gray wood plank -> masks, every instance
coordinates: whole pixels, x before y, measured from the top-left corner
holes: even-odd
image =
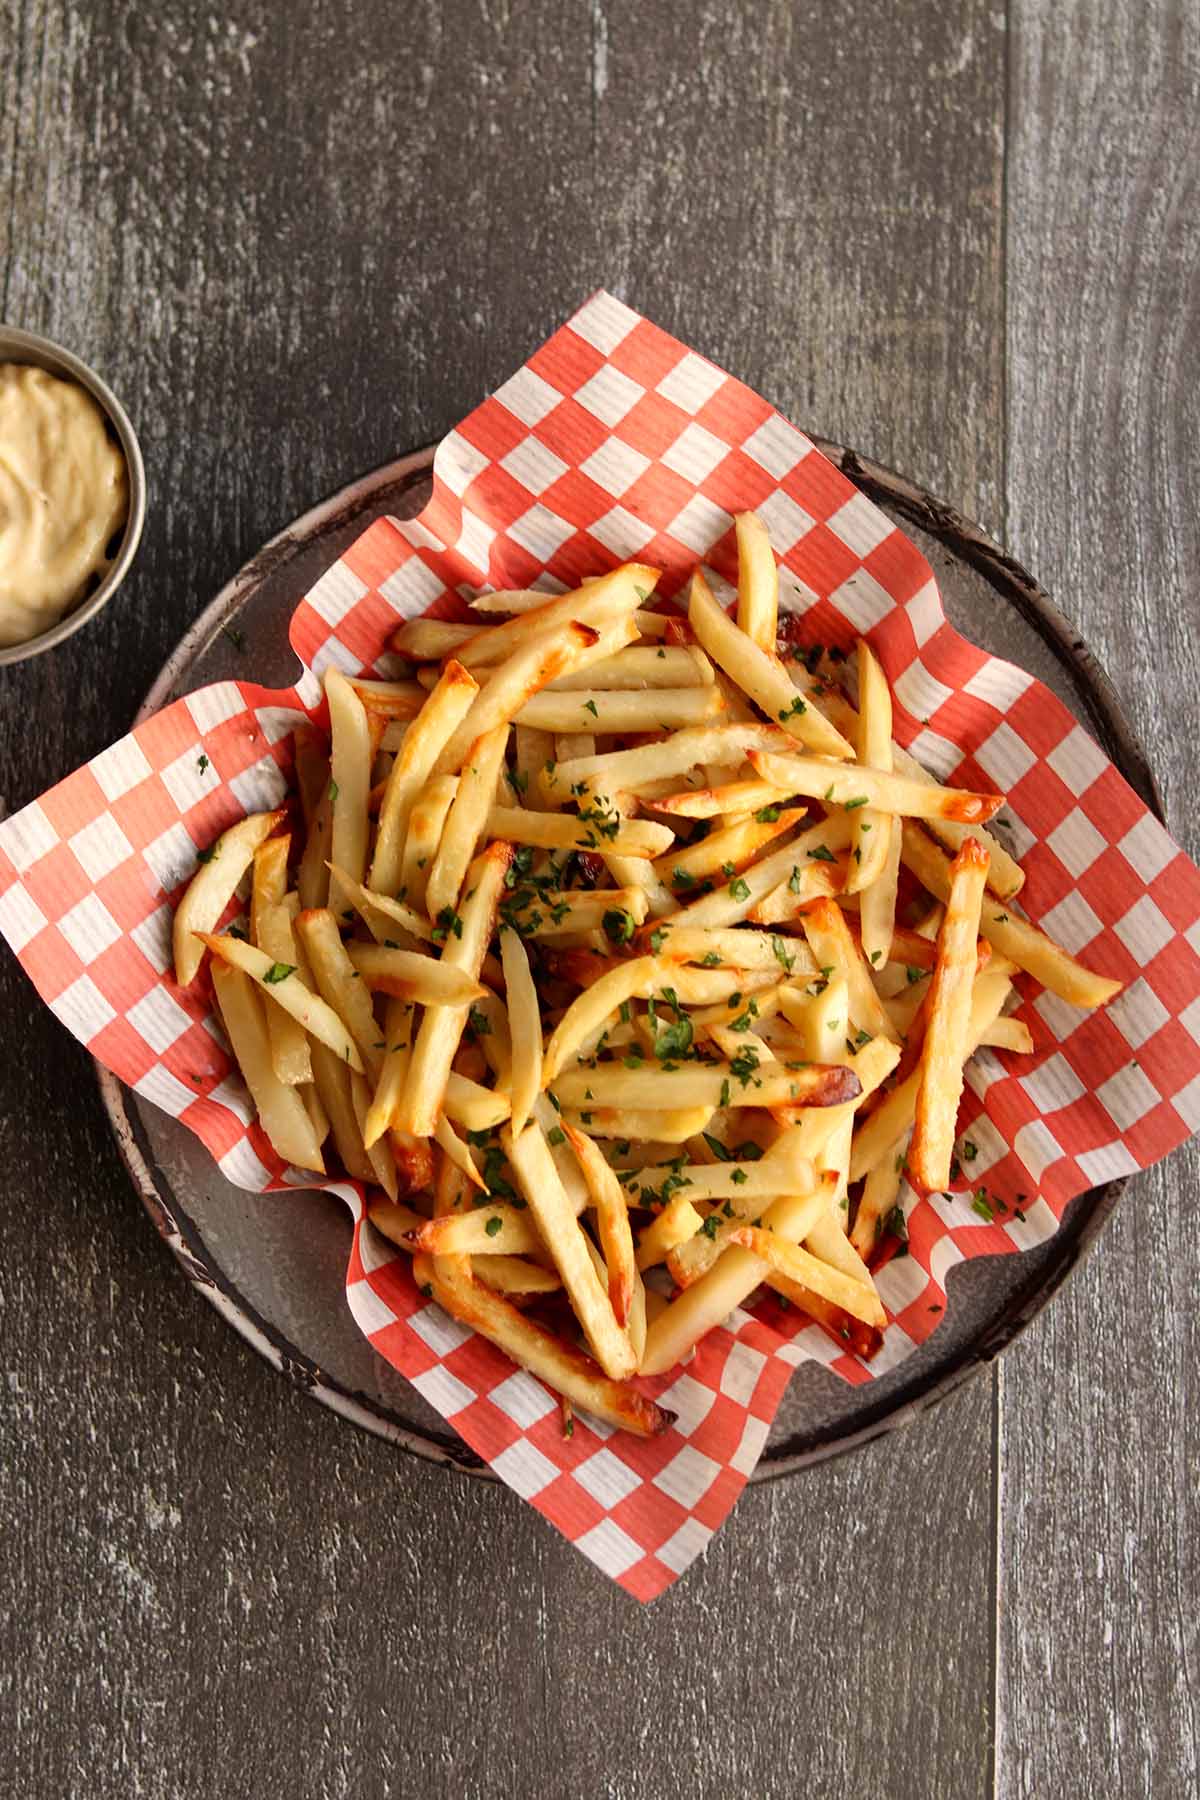
[[[1162,780],[1171,827],[1194,858],[1200,850],[1193,798],[1200,769],[1193,728],[1200,677],[1200,599],[1193,574],[1200,545],[1193,477],[1200,450],[1200,239],[1197,141],[1200,35],[1195,7],[1162,0],[1134,9],[1015,0],[1008,238],[1008,520],[1011,548],[1039,573],[1111,671]],[[1200,1653],[1194,1599],[1200,1579],[1195,1492],[1200,1440],[1195,1404],[1198,1341],[1194,1301],[1200,1269],[1193,1219],[1199,1161],[1194,1145],[1136,1183],[1090,1262],[1003,1365],[1000,1654],[998,1740],[1001,1796],[1190,1795],[1200,1784],[1196,1690]]]
[[[804,423],[898,463],[989,520],[999,509],[1003,327],[1000,206],[1004,44],[983,1],[852,5],[484,4],[397,10],[374,0],[346,15],[239,0],[211,14],[174,0],[134,13],[113,1],[1,0],[0,280],[6,318],[49,331],[96,360],[129,404],[147,450],[152,503],[138,573],[108,615],[53,657],[6,673],[0,712],[0,792],[15,806],[116,734],[180,630],[240,560],[289,517],[352,473],[447,428],[601,281],[748,378]],[[0,1066],[0,1354],[8,1385],[0,1421],[0,1706],[10,1719],[0,1794],[184,1800],[226,1791],[316,1795],[756,1795],[981,1796],[989,1785],[993,1392],[978,1382],[906,1435],[795,1482],[748,1495],[702,1566],[645,1613],[604,1583],[515,1500],[400,1458],[295,1395],[184,1289],[127,1191],[82,1059],[3,960],[0,997],[12,1047]]]

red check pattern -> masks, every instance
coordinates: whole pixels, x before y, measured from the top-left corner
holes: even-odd
[[[1022,906],[1087,963],[1127,985],[1104,1013],[1089,1016],[1029,987],[1021,1012],[1036,1040],[1033,1058],[983,1051],[970,1067],[956,1192],[928,1198],[904,1195],[911,1247],[879,1276],[892,1324],[871,1367],[769,1298],[733,1314],[679,1371],[647,1385],[677,1417],[665,1436],[646,1444],[581,1418],[567,1440],[546,1389],[423,1297],[406,1260],[363,1221],[359,1190],[336,1183],[355,1216],[346,1294],[359,1327],[502,1477],[632,1595],[653,1599],[702,1551],[754,1468],[792,1368],[816,1359],[857,1384],[898,1363],[936,1327],[946,1305],[946,1271],[963,1257],[1021,1251],[1053,1235],[1069,1198],[1090,1185],[1149,1166],[1200,1126],[1200,875],[1054,695],[1021,671],[976,649],[947,624],[931,570],[916,548],[765,400],[602,292],[439,446],[432,500],[418,521],[377,521],[297,606],[289,633],[306,671],[286,693],[228,681],[177,702],[0,826],[0,929],[54,1013],[109,1069],[197,1132],[230,1178],[250,1190],[297,1184],[263,1139],[201,987],[181,993],[171,978],[171,901],[194,870],[196,851],[233,819],[283,797],[291,726],[317,704],[323,668],[388,672],[387,638],[400,618],[462,610],[458,589],[536,584],[555,592],[633,555],[664,569],[663,593],[674,593],[700,554],[721,575],[734,571],[731,513],[753,505],[766,522],[784,568],[784,605],[805,615],[812,640],[849,647],[858,634],[869,636],[895,688],[897,735],[935,772],[1009,795],[998,826],[1029,872]]]

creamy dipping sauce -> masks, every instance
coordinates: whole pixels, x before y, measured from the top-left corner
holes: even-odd
[[[0,648],[24,643],[46,631],[79,601],[109,565],[108,544],[127,518],[129,494],[124,456],[108,435],[105,412],[85,389],[34,366],[0,363]]]

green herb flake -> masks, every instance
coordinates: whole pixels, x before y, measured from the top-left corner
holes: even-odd
[[[836,858],[828,846],[822,844],[807,851],[807,856],[811,859],[819,862],[831,864],[836,863]],[[792,891],[800,891],[798,888]]]
[[[744,1169],[738,1167],[732,1170],[730,1178],[735,1185],[742,1185],[746,1184],[748,1177]]]
[[[995,1214],[982,1189],[973,1196],[971,1204],[973,1211],[986,1222],[990,1223],[994,1221]]]
[[[750,889],[748,883],[743,879],[739,877],[729,883],[728,890],[730,897],[737,901],[744,901],[750,898]]]
[[[701,1234],[710,1240],[715,1240],[718,1234],[720,1223],[719,1215],[714,1212],[705,1219],[700,1228]]]
[[[602,915],[602,928],[609,941],[615,945],[627,943],[632,939],[636,926],[632,915],[624,909],[611,908]]]
[[[499,1216],[493,1215],[486,1222],[484,1228],[487,1236],[491,1238],[499,1234],[502,1228],[503,1221]]]
[[[845,811],[854,810],[868,804],[868,795],[863,795],[854,798],[843,803]]]
[[[755,821],[762,824],[773,824],[779,820],[781,812],[780,804],[772,803],[761,808],[754,815]]]
[[[592,698],[583,703],[583,709],[591,714],[594,718],[598,718],[598,709],[596,703]]]
[[[296,965],[291,965],[281,961],[276,961],[265,971],[262,977],[263,982],[269,985],[275,985],[281,983],[296,972]]]
[[[218,842],[197,853],[197,863],[206,864],[216,859],[219,855],[220,846]]]

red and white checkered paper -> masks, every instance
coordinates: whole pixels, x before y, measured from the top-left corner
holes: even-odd
[[[1053,1234],[1069,1199],[1087,1186],[1149,1166],[1200,1126],[1200,875],[1056,697],[1025,673],[976,649],[946,623],[932,571],[916,548],[767,402],[605,293],[597,295],[439,446],[432,499],[418,521],[377,521],[297,606],[290,637],[306,668],[294,691],[227,681],[181,699],[0,826],[0,927],[50,1008],[102,1063],[199,1134],[232,1182],[253,1190],[302,1181],[280,1165],[259,1129],[200,982],[184,994],[170,976],[171,899],[194,870],[196,851],[239,815],[277,801],[285,790],[291,725],[319,702],[319,675],[328,665],[387,673],[386,639],[402,617],[463,612],[457,589],[535,585],[556,592],[632,556],[662,568],[669,597],[700,556],[726,577],[735,571],[731,513],[753,506],[766,523],[783,566],[783,604],[804,614],[811,641],[848,647],[868,636],[893,684],[897,737],[940,776],[1009,795],[998,825],[1028,871],[1023,907],[1072,952],[1127,986],[1103,1013],[1085,1014],[1019,981],[1036,1050],[1030,1059],[985,1050],[970,1065],[962,1124],[974,1150],[958,1194],[905,1199],[911,1250],[878,1278],[892,1322],[871,1367],[768,1297],[710,1334],[684,1369],[645,1385],[678,1417],[666,1435],[647,1443],[581,1418],[568,1440],[548,1390],[420,1295],[406,1259],[362,1221],[362,1194],[352,1183],[331,1184],[355,1215],[346,1294],[360,1329],[494,1469],[630,1594],[653,1599],[702,1551],[754,1468],[791,1370],[810,1357],[858,1384],[897,1364],[936,1327],[946,1303],[946,1270],[964,1257],[1024,1250]],[[998,1216],[989,1224],[971,1204],[982,1183]]]

